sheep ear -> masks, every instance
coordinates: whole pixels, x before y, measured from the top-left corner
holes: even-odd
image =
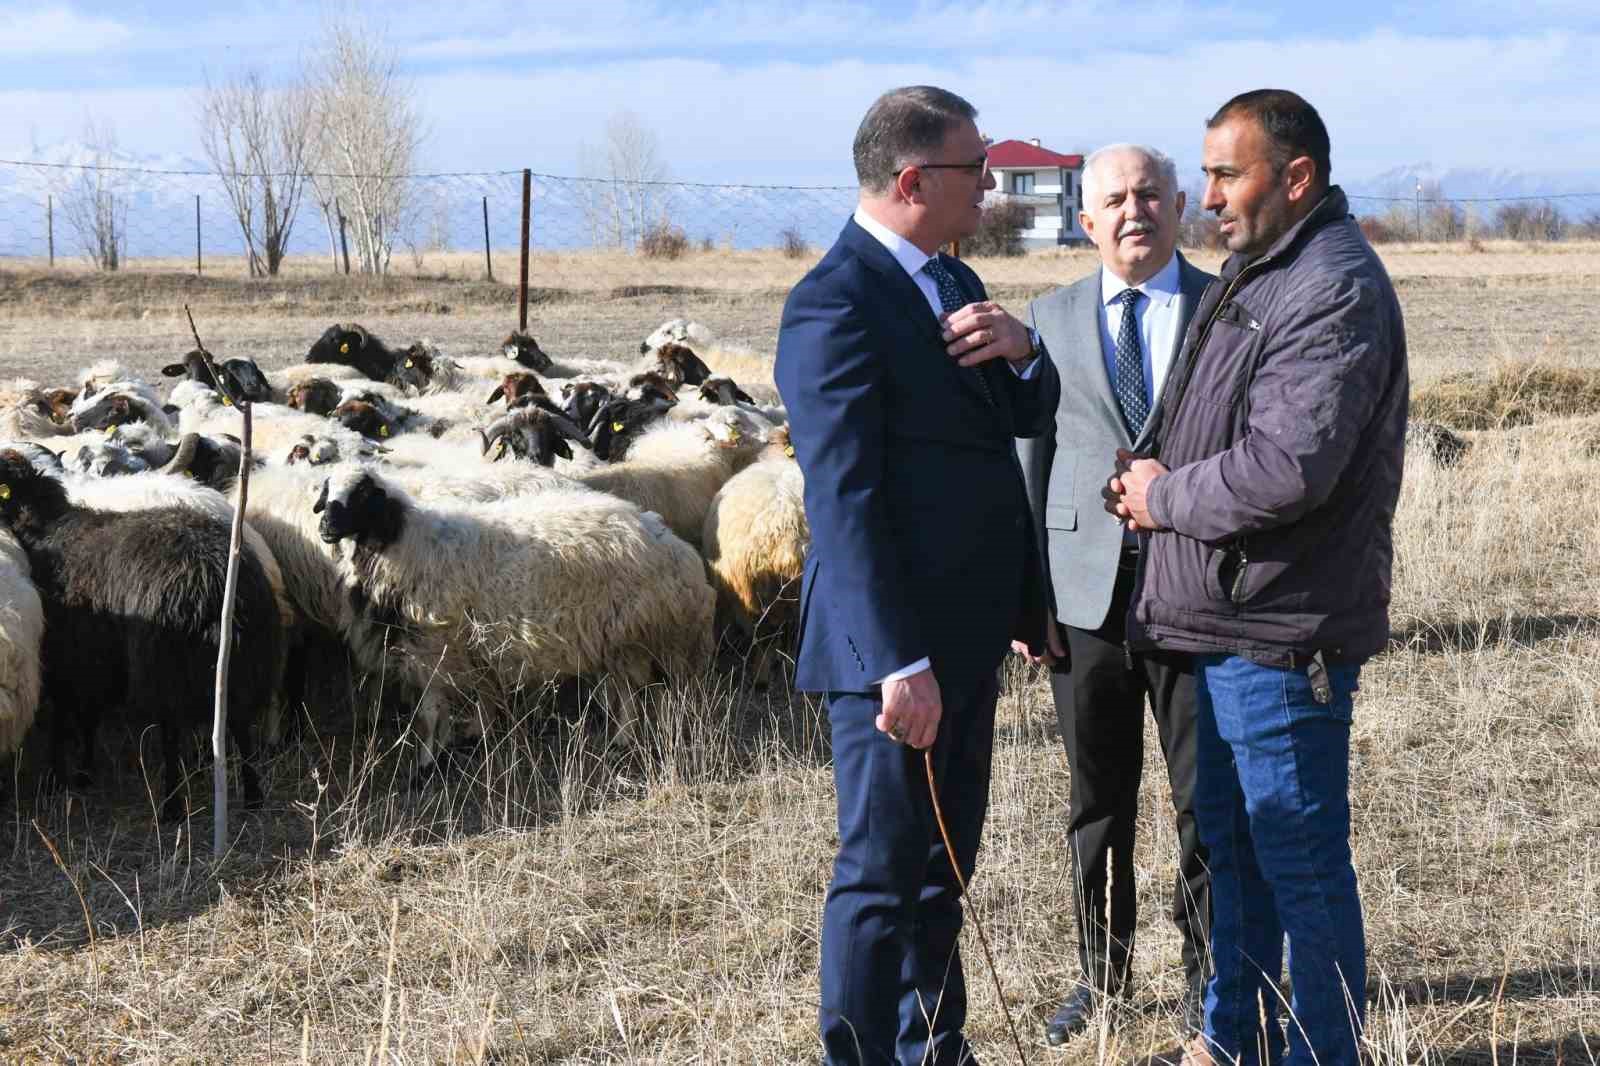
[[[503,383],[496,386],[487,399],[485,404],[492,404],[505,397],[504,387]]]
[[[164,376],[171,377],[182,377],[187,375],[187,366],[181,364],[170,364],[162,368],[161,372]]]
[[[324,479],[319,496],[312,509],[314,514],[321,514],[325,509],[327,504],[329,487],[329,479]]]

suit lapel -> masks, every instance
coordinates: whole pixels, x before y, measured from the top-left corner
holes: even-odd
[[[978,368],[964,369],[956,366],[945,351],[945,345],[938,322],[921,290],[884,246],[851,219],[844,229],[842,237],[856,253],[882,280],[892,295],[896,308],[937,351],[937,358],[943,360],[947,372],[986,409],[995,409],[987,400],[977,378]],[[951,270],[952,275],[969,301],[975,296],[968,291],[961,272]]]
[[[1079,365],[1075,367],[1073,380],[1092,382],[1092,390],[1099,400],[1109,420],[1126,440],[1127,429],[1106,370],[1101,324],[1104,311],[1101,299],[1102,277],[1097,271],[1078,292],[1078,305],[1071,309],[1073,334],[1078,340],[1072,347]]]

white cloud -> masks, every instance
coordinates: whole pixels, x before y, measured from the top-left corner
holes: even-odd
[[[40,7],[0,6],[0,55],[36,56],[95,53],[126,43],[132,35],[132,29],[116,20],[82,15],[65,6]]]

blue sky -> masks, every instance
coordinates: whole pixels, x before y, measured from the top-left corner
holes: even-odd
[[[1236,91],[1268,85],[1298,89],[1318,106],[1333,133],[1335,179],[1353,180],[1410,163],[1544,172],[1600,168],[1600,91],[1591,69],[1600,49],[1600,5],[1591,0],[1465,0],[1449,4],[1276,4],[1153,0],[1149,3],[906,2],[865,5],[822,2],[671,4],[626,0],[511,5],[480,0],[398,1],[368,9],[385,23],[416,89],[430,131],[423,158],[428,169],[575,171],[580,141],[594,141],[608,114],[630,108],[660,135],[673,175],[684,180],[817,183],[849,182],[848,143],[861,114],[879,90],[898,84],[933,81],[959,91],[980,107],[980,128],[996,138],[1032,136],[1059,150],[1083,150],[1111,140],[1143,140],[1165,148],[1193,174],[1204,115]],[[327,5],[300,1],[227,3],[0,0],[0,154],[80,137],[87,116],[110,122],[126,151],[199,155],[192,116],[194,92],[204,77],[252,65],[268,73],[292,71],[316,36]]]

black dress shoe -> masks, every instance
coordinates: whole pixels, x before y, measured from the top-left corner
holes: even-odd
[[[1051,1046],[1059,1046],[1065,1043],[1073,1036],[1087,1029],[1095,1009],[1095,994],[1089,987],[1079,984],[1067,997],[1047,1024],[1045,1031],[1046,1039]]]

